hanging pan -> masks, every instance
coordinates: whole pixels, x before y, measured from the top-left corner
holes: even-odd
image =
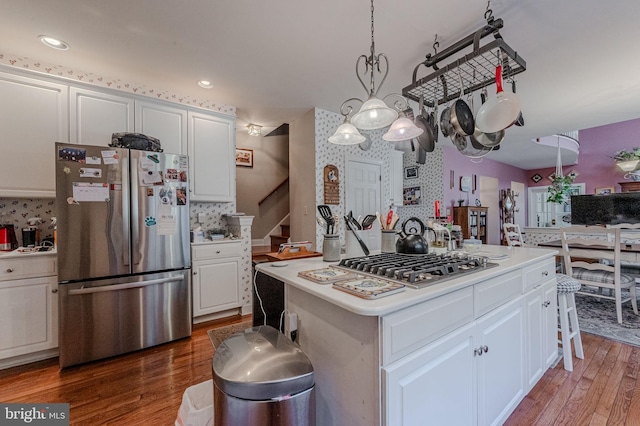
[[[439,118],[440,130],[445,137],[453,136],[454,131],[451,124],[450,119],[450,108],[448,103],[447,105],[443,110]],[[441,75],[441,79],[443,87],[443,99],[447,100],[448,92],[446,83],[446,79]]]
[[[417,137],[418,142],[421,147],[427,152],[431,152],[435,149],[434,140],[433,129],[429,121],[429,117],[424,108],[424,96],[421,96],[419,102],[419,112],[415,119],[416,126],[423,130],[423,133]]]
[[[518,97],[513,93],[504,93],[502,85],[502,65],[498,65],[495,72],[497,91],[496,96],[490,99],[484,104],[480,108],[476,117],[476,124],[479,130],[486,133],[493,133],[508,128],[516,121],[521,110],[520,101]]]
[[[483,146],[488,147],[494,147],[500,144],[505,136],[505,130],[500,130],[496,132],[490,133],[486,133],[479,130],[476,123],[475,131],[472,136],[477,142]],[[482,104],[484,105],[486,101],[486,89],[481,90],[481,96]]]
[[[459,72],[460,92],[459,98],[454,103],[450,109],[450,121],[452,126],[456,133],[465,136],[473,134],[475,130],[475,125],[473,113],[467,103],[462,98],[462,96],[464,89],[462,82],[461,74]]]

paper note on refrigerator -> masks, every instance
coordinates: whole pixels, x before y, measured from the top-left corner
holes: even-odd
[[[158,205],[157,226],[157,235],[174,235],[177,231],[177,216],[175,210],[169,205]]]
[[[104,202],[110,199],[109,190],[107,183],[73,182],[73,199],[77,202]]]

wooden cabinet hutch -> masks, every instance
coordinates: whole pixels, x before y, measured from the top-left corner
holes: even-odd
[[[635,192],[640,191],[640,181],[629,181],[625,182],[618,182],[621,187],[621,192]]]
[[[461,227],[463,238],[468,239],[472,237],[481,240],[483,244],[487,244],[487,221],[488,207],[461,206],[463,207],[453,207],[453,218],[454,224],[462,226]]]

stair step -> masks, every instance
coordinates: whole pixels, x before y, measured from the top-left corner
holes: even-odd
[[[280,244],[287,243],[289,238],[281,235],[272,235],[270,236],[271,242],[271,248],[274,250],[272,251],[276,251],[280,248]]]

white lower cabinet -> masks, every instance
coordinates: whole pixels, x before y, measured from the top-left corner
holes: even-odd
[[[192,245],[192,260],[193,317],[195,318],[239,307],[241,307],[241,297],[239,284],[242,260],[240,240],[232,242]]]
[[[500,425],[505,421],[525,395],[524,375],[525,367],[524,298],[520,297],[514,301],[484,316],[477,321],[477,344],[474,344],[475,358],[478,370],[478,425]]]
[[[387,411],[385,424],[389,426],[394,425],[423,425],[427,424],[440,425],[476,425],[477,411],[477,391],[476,364],[473,359],[474,343],[474,324],[464,327],[382,370],[385,384],[386,402]]]
[[[0,368],[7,367],[56,355],[54,354],[39,356],[23,361],[13,358],[57,348],[58,344],[58,289],[55,256],[40,256],[28,258],[6,258],[0,259],[0,320],[3,330],[0,334]],[[14,360],[8,362],[9,357]]]
[[[503,423],[524,396],[524,314],[523,297],[513,301],[466,325],[383,369],[384,392],[386,397],[385,425],[490,425]]]
[[[544,373],[558,357],[556,280],[554,279],[536,287],[525,294],[526,306],[526,340],[532,342],[541,342],[541,345],[531,345],[527,353],[527,368],[526,372],[527,384],[527,392],[531,390]]]

